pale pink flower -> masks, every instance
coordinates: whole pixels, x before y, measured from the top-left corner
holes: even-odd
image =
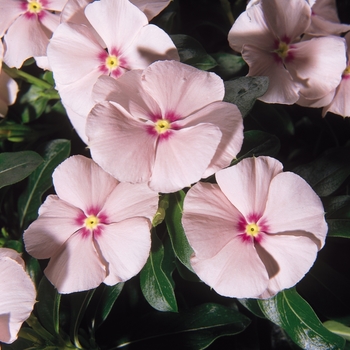
[[[350,33],[346,33],[345,37],[347,44],[347,66],[343,73],[341,82],[334,92],[334,96],[332,100],[329,104],[324,107],[322,112],[323,116],[328,112],[332,112],[333,113],[338,114],[344,117],[350,117]]]
[[[177,49],[168,35],[157,26],[148,24],[147,17],[135,6],[126,0],[100,0],[87,5],[85,9],[85,15],[90,25],[66,22],[59,25],[52,38],[48,50],[48,59],[53,72],[56,84],[64,105],[75,113],[70,119],[83,141],[87,141],[84,130],[78,129],[79,125],[76,125],[76,114],[85,118],[94,104],[91,95],[92,88],[98,77],[102,75],[109,75],[114,78],[118,78],[127,71],[134,69],[143,69],[156,60],[173,59],[179,60]]]
[[[19,253],[18,253],[12,249],[4,248],[0,248],[0,296],[0,342],[11,343],[17,339],[17,335],[22,324],[30,315],[33,309],[35,303],[36,293],[34,285],[28,274],[25,271],[25,267],[24,262]]]
[[[228,40],[233,49],[242,53],[242,56],[249,66],[249,76],[269,76],[269,87],[266,93],[259,99],[268,103],[274,103],[293,104],[301,97],[309,99],[320,99],[335,88],[339,83],[346,64],[345,59],[345,43],[343,38],[331,36],[316,38],[305,41],[300,41],[302,35],[310,25],[311,19],[311,7],[305,0],[261,0],[260,2],[250,7],[240,15],[229,32]]]
[[[103,282],[108,285],[113,285],[131,278],[139,272],[148,259],[151,243],[150,234],[151,220],[157,209],[158,199],[158,194],[152,191],[145,185],[136,185],[121,183],[105,172],[90,159],[80,156],[72,156],[56,168],[53,175],[53,182],[57,195],[49,195],[39,210],[39,216],[24,233],[24,240],[27,252],[39,259],[51,258],[44,272],[47,277],[60,293],[71,293],[91,289],[96,287]]]
[[[11,67],[21,67],[25,60],[31,57],[40,56],[46,56],[46,49],[53,31],[55,30],[59,23],[59,14],[67,0],[0,0],[0,37],[4,36],[4,41],[6,46],[6,50],[4,58],[5,63]]]
[[[96,99],[105,99],[112,102],[103,102],[96,105],[88,116],[86,132],[89,139],[89,146],[93,159],[103,168],[121,181],[148,183],[153,190],[166,193],[176,191],[212,174],[219,169],[228,166],[241,148],[243,137],[243,126],[241,114],[236,106],[222,101],[224,94],[223,81],[218,76],[175,61],[159,61],[151,65],[143,71],[131,71],[117,80],[102,76],[97,83],[95,91]]]
[[[61,17],[61,22],[84,23],[89,23],[84,14],[84,10],[87,5],[94,0],[68,0],[68,1],[62,12]],[[145,13],[149,21],[161,12],[164,8],[168,6],[171,0],[155,0],[151,1],[145,0],[130,0],[131,3],[138,7],[141,11]]]
[[[2,65],[3,51],[3,46],[0,41],[0,117],[4,117],[7,113],[8,109],[8,106],[13,104],[16,100],[18,91],[18,85],[15,80],[10,77],[1,69]]]
[[[243,298],[269,298],[284,289],[292,287],[303,278],[315,261],[318,251],[324,244],[327,230],[322,203],[318,196],[302,178],[292,172],[282,172],[282,163],[270,157],[246,158],[236,165],[216,173],[217,184],[198,183],[189,190],[184,201],[182,224],[189,242],[194,251],[191,261],[191,265],[198,276],[218,293],[224,296]]]
[[[342,33],[346,32],[350,30],[350,25],[346,24],[341,24],[338,15],[337,11],[336,0],[317,0],[312,6],[312,10],[311,21],[310,26],[306,30],[306,34],[314,36],[338,35]]]

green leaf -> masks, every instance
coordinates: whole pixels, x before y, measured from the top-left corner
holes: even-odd
[[[337,237],[350,238],[350,196],[344,195],[345,196],[330,197],[324,198],[323,202],[326,213],[326,219],[328,226],[328,236],[333,237]]]
[[[23,229],[32,221],[36,219],[38,214],[38,209],[41,204],[41,198],[45,191],[47,191],[52,185],[52,173],[57,166],[69,156],[70,150],[70,141],[58,139],[50,142],[45,145],[41,152],[42,157],[44,158],[44,162],[30,175],[26,190],[22,194],[19,199],[19,205],[20,225]]]
[[[218,65],[215,67],[214,72],[221,76],[224,79],[228,79],[241,71],[243,67],[246,67],[246,63],[240,55],[234,55],[229,53],[221,52],[219,53],[212,54],[212,56],[216,61]]]
[[[267,91],[268,85],[268,77],[258,76],[260,77],[242,77],[232,80],[224,82],[225,86],[225,92],[224,101],[236,104],[242,114],[244,118],[252,108],[257,98],[263,95]]]
[[[169,205],[168,209],[166,211],[165,220],[168,231],[171,241],[173,249],[177,257],[183,265],[185,265],[189,270],[193,271],[192,267],[190,263],[190,258],[193,253],[193,250],[189,244],[183,228],[182,223],[183,202],[186,194],[182,190],[168,195]]]
[[[330,320],[323,323],[324,327],[325,327],[330,331],[344,338],[345,339],[350,341],[350,327],[348,327],[339,322],[331,320]]]
[[[285,330],[295,343],[304,349],[327,350],[343,349],[345,344],[345,340],[327,330],[319,320],[313,310],[307,302],[297,293],[295,289],[290,289],[281,292],[269,299],[257,301],[262,311],[268,319]]]
[[[184,350],[205,349],[219,337],[237,334],[241,332],[250,324],[250,320],[245,316],[239,313],[234,309],[228,308],[218,304],[208,303],[196,307],[183,312],[178,313],[160,312],[149,314],[138,320],[134,323],[127,326],[128,332],[123,339],[119,340],[115,348],[123,348],[132,345],[132,349],[167,349],[167,348]]]
[[[256,157],[261,156],[275,156],[278,152],[280,148],[280,143],[279,139],[275,136],[265,132],[257,130],[252,130],[244,133],[244,138],[242,148],[237,157],[232,163],[232,165],[237,163],[242,159],[254,156]]]
[[[152,246],[150,255],[145,266],[141,271],[140,278],[141,289],[145,298],[152,307],[160,311],[168,311],[177,312],[177,305],[173,287],[171,280],[171,276],[165,274],[162,267],[164,256],[164,248],[162,243],[154,232],[152,232]]]
[[[258,300],[256,299],[249,299],[245,298],[243,299],[238,299],[239,302],[251,312],[256,316],[260,318],[264,318],[265,320],[265,316],[262,312],[260,306],[259,308]]]
[[[350,148],[335,148],[326,151],[314,161],[296,168],[293,171],[305,179],[319,196],[328,196],[335,192],[343,183],[350,174]]]
[[[119,283],[113,286],[109,286],[104,284],[99,288],[103,288],[102,292],[99,296],[98,304],[95,308],[94,319],[94,328],[96,329],[100,327],[102,323],[106,320],[111,311],[114,304],[123,289],[124,283]]]
[[[180,57],[180,61],[187,64],[202,70],[208,70],[216,66],[217,64],[214,58],[207,54],[207,53],[203,47],[198,41],[191,37],[187,35],[177,34],[179,35],[171,35],[171,38],[177,48]]]
[[[35,152],[31,151],[21,151],[19,152],[8,152],[0,154],[0,188],[9,185],[16,183],[22,180],[31,174],[44,160]]]
[[[59,334],[59,315],[60,295],[54,287],[48,280],[44,275],[39,284],[37,292],[37,296],[36,300],[39,302],[35,306],[38,318],[41,324],[45,327],[47,331],[51,333],[52,335]]]

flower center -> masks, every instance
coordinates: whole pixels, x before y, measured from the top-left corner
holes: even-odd
[[[28,3],[27,8],[30,13],[36,14],[40,13],[42,9],[42,5],[39,1],[33,0],[28,0]]]
[[[246,234],[252,237],[256,237],[258,236],[260,232],[260,228],[257,224],[253,223],[249,224],[247,224],[245,230]]]
[[[118,68],[120,64],[118,57],[114,55],[110,55],[106,58],[105,63],[106,67],[110,70],[108,71],[112,71]]]
[[[171,128],[171,124],[168,120],[164,119],[159,119],[155,124],[155,126],[154,127],[158,134],[162,134],[164,133]]]
[[[345,70],[343,72],[342,76],[346,76],[350,75],[350,65],[348,66],[347,66]]]
[[[89,230],[94,230],[98,225],[100,220],[99,219],[99,218],[94,215],[91,215],[85,219],[84,223],[86,228],[91,229]]]
[[[275,51],[281,59],[285,59],[288,55],[289,46],[288,44],[284,42],[280,42],[279,45],[278,49],[275,50]]]

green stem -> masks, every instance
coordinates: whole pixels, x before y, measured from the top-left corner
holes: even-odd
[[[15,68],[12,68],[8,67],[3,61],[2,68],[10,77],[15,78],[19,78],[29,83],[42,88],[45,89],[53,89],[53,86],[49,83],[43,80],[33,76],[30,74]]]

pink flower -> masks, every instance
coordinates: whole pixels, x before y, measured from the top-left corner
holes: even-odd
[[[322,114],[325,115],[328,111],[333,113],[338,114],[344,117],[350,117],[350,33],[346,33],[345,37],[347,44],[347,58],[348,56],[347,66],[343,73],[341,82],[334,92],[334,96],[331,102],[323,108]]]
[[[96,100],[106,100],[112,102],[102,102],[94,107],[88,117],[86,132],[89,139],[89,146],[93,158],[101,167],[121,181],[136,183],[148,182],[150,187],[156,191],[167,193],[176,191],[212,174],[219,169],[228,166],[240,150],[243,139],[243,126],[241,114],[236,106],[222,101],[224,94],[224,84],[218,76],[175,61],[159,61],[151,65],[143,71],[130,71],[116,81],[102,76],[96,85],[95,94]]]
[[[294,286],[308,271],[313,264],[318,251],[324,244],[327,229],[322,204],[319,198],[307,183],[296,174],[282,171],[282,163],[270,157],[246,158],[234,166],[217,172],[216,179],[218,184],[198,183],[191,188],[185,197],[182,222],[187,238],[194,251],[191,261],[192,267],[201,279],[218,293],[225,296],[241,298],[269,298],[284,289]]]
[[[320,99],[335,88],[339,83],[346,64],[345,59],[345,41],[341,38],[332,36],[317,38],[305,41],[300,41],[301,36],[309,26],[311,21],[311,7],[305,0],[261,0],[260,2],[250,7],[238,17],[230,31],[228,38],[230,45],[234,50],[242,52],[242,56],[249,66],[249,76],[269,76],[269,87],[267,91],[259,100],[269,103],[276,103],[293,104],[301,97],[309,99]]]
[[[64,105],[74,112],[70,118],[80,137],[86,142],[88,142],[83,129],[79,129],[80,122],[76,122],[78,114],[85,119],[94,104],[91,95],[92,88],[98,77],[102,75],[109,75],[114,78],[118,78],[127,71],[134,69],[143,69],[156,60],[169,59],[179,60],[177,50],[170,38],[164,31],[154,25],[149,25],[147,18],[138,8],[126,0],[100,0],[87,5],[85,9],[85,15],[90,25],[73,23],[61,23],[55,32],[48,48],[48,57],[50,65],[53,71],[56,84]]]
[[[2,64],[3,52],[3,46],[1,42],[0,45],[0,117],[4,117],[7,113],[8,109],[8,106],[13,104],[16,100],[18,91],[18,86],[15,80],[8,76],[1,68]]]
[[[0,0],[0,37],[4,36],[6,50],[4,60],[6,64],[12,67],[21,67],[24,61],[30,57],[39,56],[46,56],[46,50],[52,33],[59,24],[59,14],[67,0]]]
[[[310,35],[317,36],[338,35],[342,33],[350,30],[350,25],[340,23],[337,11],[336,0],[317,0],[312,6],[311,25],[307,28],[306,33]]]
[[[22,324],[30,315],[33,309],[35,303],[36,293],[34,285],[29,276],[25,271],[24,261],[22,259],[19,253],[11,249],[5,248],[0,248],[0,293],[1,297],[0,302],[0,341],[8,344],[14,342],[17,338],[17,334]]]
[[[150,221],[157,210],[158,198],[157,194],[144,185],[133,185],[119,182],[104,171],[90,159],[80,156],[73,156],[57,167],[53,175],[53,181],[57,195],[50,195],[40,208],[38,219],[32,223],[24,233],[24,240],[27,252],[39,259],[51,258],[44,273],[60,293],[71,293],[96,288],[102,281],[109,286],[129,279],[138,273],[147,261],[151,245],[150,234]]]
[[[152,1],[146,0],[130,0],[133,4],[137,6],[140,10],[144,12],[147,17],[149,21],[161,12],[164,8],[168,6],[171,0],[150,0]]]

